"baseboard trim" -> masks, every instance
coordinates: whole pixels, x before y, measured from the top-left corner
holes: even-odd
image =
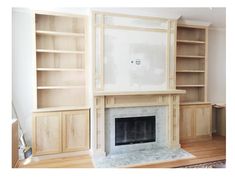
[[[65,153],[53,154],[48,155],[32,156],[31,160],[32,159],[34,161],[38,161],[50,159],[60,158],[69,157],[78,156],[87,155],[91,155],[90,152],[90,150],[85,150],[87,151],[70,152]]]

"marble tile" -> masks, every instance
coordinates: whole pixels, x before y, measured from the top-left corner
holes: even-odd
[[[156,146],[166,146],[166,118],[168,117],[167,113],[167,109],[169,109],[165,106],[148,106],[146,107],[132,107],[118,108],[114,108],[106,109],[105,124],[105,137],[106,143],[105,147],[107,155],[111,154],[122,153],[136,151],[142,149],[151,149]],[[155,116],[156,129],[156,141],[154,142],[125,145],[120,145],[116,146],[115,143],[115,118],[128,117],[138,117],[140,116]]]
[[[181,148],[174,149],[170,149],[165,147],[154,147],[156,148],[149,149],[145,149],[137,151],[118,154],[111,154],[105,157],[93,157],[93,162],[95,167],[100,168],[112,168],[125,167],[129,165],[133,165],[153,163],[158,163],[166,161],[170,161],[182,159],[193,158],[194,156]]]

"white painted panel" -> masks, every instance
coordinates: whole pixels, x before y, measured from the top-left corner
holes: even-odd
[[[165,69],[166,55],[166,32],[154,32],[138,31],[134,31],[115,29],[105,29],[104,36],[104,89],[114,91],[127,91],[150,90],[161,90],[166,89],[166,73]]]

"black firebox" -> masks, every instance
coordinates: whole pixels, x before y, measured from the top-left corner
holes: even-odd
[[[153,142],[154,142],[156,137],[155,126],[155,116],[144,116],[140,117],[131,117],[119,118],[115,118],[115,145],[123,145],[140,143]]]

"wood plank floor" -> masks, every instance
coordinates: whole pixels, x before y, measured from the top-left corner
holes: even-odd
[[[188,143],[182,144],[182,148],[189,152],[195,156],[195,158],[183,160],[174,161],[155,164],[147,165],[136,166],[136,168],[168,168],[184,166],[189,165],[198,164],[212,161],[225,160],[226,158],[226,144],[225,137],[218,136],[214,136],[212,140],[208,141],[201,141],[192,143]],[[85,155],[81,156],[64,158],[59,158],[47,160],[36,161],[32,161],[29,159],[19,163],[21,164],[18,166],[21,168],[92,168],[93,166],[91,158],[89,155]]]

